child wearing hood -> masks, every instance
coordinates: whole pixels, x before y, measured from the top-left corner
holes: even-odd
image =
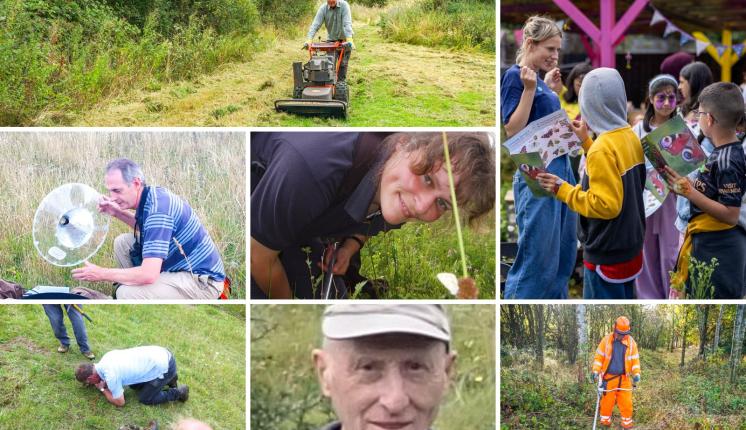
[[[627,98],[623,80],[615,69],[599,68],[588,73],[584,78],[579,97],[582,120],[573,122],[573,128],[583,143],[583,147],[587,155],[586,173],[580,185],[573,186],[554,175],[546,173],[537,175],[541,186],[580,215],[578,225],[578,237],[584,248],[584,299],[632,299],[634,279],[642,272],[642,252],[645,229],[645,215],[642,195],[645,182],[646,172],[642,147],[639,139],[627,122]],[[598,136],[593,142],[589,135],[589,128]]]

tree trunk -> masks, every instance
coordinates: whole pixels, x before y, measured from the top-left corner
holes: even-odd
[[[720,305],[719,314],[716,326],[716,329],[713,342],[713,350],[712,348],[713,353],[717,353],[719,346],[719,341],[720,333],[722,322],[723,315],[724,305]]]
[[[699,342],[698,358],[704,361],[706,360],[707,330],[707,326],[709,314],[710,305],[698,305],[699,323]]]
[[[742,356],[742,347],[744,335],[744,326],[746,326],[744,322],[745,317],[744,312],[746,305],[737,305],[737,311],[734,324],[734,330],[730,361],[730,384],[736,384],[739,369]]]
[[[587,342],[587,324],[585,310],[585,305],[581,304],[576,307],[577,332],[578,346],[577,360],[576,358],[578,383],[581,387],[585,382],[585,371],[587,367],[588,347]]]
[[[688,306],[684,305],[684,322],[682,330],[683,331],[682,340],[682,345],[680,367],[684,366],[685,359],[685,355],[687,344],[687,340],[688,318]]]
[[[543,305],[533,305],[535,313],[535,319],[536,326],[535,330],[537,335],[536,340],[536,348],[535,352],[536,358],[537,363],[540,369],[543,369],[544,362],[544,358],[543,354],[544,350],[544,318]]]

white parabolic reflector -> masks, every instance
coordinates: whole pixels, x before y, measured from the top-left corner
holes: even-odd
[[[80,264],[95,254],[103,243],[107,235],[110,221],[109,216],[102,214],[98,210],[98,203],[101,196],[96,190],[87,185],[78,183],[69,183],[56,188],[43,199],[36,212],[33,223],[33,238],[36,249],[45,260],[56,266],[74,266]]]

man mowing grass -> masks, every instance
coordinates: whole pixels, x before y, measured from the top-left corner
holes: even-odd
[[[138,398],[141,403],[148,405],[154,405],[177,400],[184,402],[188,399],[189,389],[187,385],[177,386],[178,377],[174,355],[168,349],[158,346],[143,346],[121,350],[115,350],[105,353],[98,364],[82,363],[76,368],[75,375],[76,379],[88,386],[95,386],[105,397],[108,402],[121,408],[125,404],[124,387],[128,386],[138,392]]]

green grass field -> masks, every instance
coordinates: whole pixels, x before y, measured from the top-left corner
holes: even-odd
[[[449,272],[461,277],[462,273],[456,230],[452,216],[431,224],[421,223],[408,223],[400,229],[376,236],[370,239],[361,253],[363,267],[361,273],[372,279],[383,278],[389,282],[390,288],[382,297],[393,299],[439,299],[454,298],[437,279],[436,275],[441,272]],[[476,282],[480,299],[495,299],[495,288],[495,224],[494,211],[484,219],[483,231],[476,231],[469,228],[462,228],[468,273]]]
[[[251,309],[251,429],[256,430],[315,430],[334,418],[329,402],[321,395],[311,361],[311,350],[321,344],[320,328],[323,305],[253,305]],[[434,426],[440,430],[484,430],[496,428],[495,419],[496,392],[495,381],[495,307],[491,305],[446,305],[452,324],[453,347],[458,354],[455,377]]]
[[[166,187],[186,200],[196,212],[220,251],[228,275],[233,280],[234,298],[245,298],[246,268],[245,133],[231,132],[173,132],[151,131],[146,132],[57,131],[53,132],[0,132],[0,188],[3,192],[3,204],[0,208],[0,250],[0,278],[16,282],[27,288],[39,285],[54,285],[77,286],[70,273],[71,269],[53,266],[39,256],[33,244],[32,225],[36,208],[45,196],[56,187],[69,182],[85,183],[102,193],[106,192],[103,182],[105,165],[112,159],[123,157],[131,158],[142,166],[148,184]],[[129,231],[129,227],[113,218],[105,244],[90,261],[104,267],[115,267],[112,246],[116,235]],[[111,283],[82,284],[110,294]]]
[[[67,355],[55,352],[58,344],[41,305],[0,305],[0,428],[19,430],[57,429],[62,430],[96,429],[113,430],[124,424],[146,425],[152,419],[157,420],[162,429],[181,418],[192,417],[208,423],[215,429],[235,430],[245,428],[245,309],[244,305],[198,306],[155,305],[88,305],[83,308],[95,322],[87,324],[89,344],[97,357],[95,363],[107,351],[145,345],[158,345],[169,348],[176,358],[179,382],[190,386],[190,398],[186,403],[176,402],[155,406],[147,406],[139,403],[135,392],[125,387],[125,405],[121,409],[109,404],[99,392],[92,388],[87,388],[75,380],[74,369],[81,362],[87,361],[78,351],[69,321],[65,318],[68,333],[74,341]]]

